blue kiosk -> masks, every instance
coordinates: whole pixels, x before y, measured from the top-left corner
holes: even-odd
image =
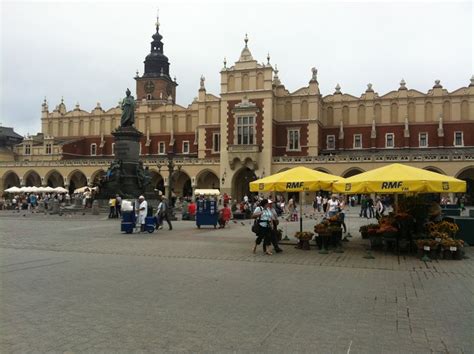
[[[199,198],[196,203],[196,224],[199,229],[203,225],[207,225],[214,226],[214,228],[217,228],[219,212],[218,207],[218,200],[220,193],[220,191],[216,189],[195,189],[195,198]]]

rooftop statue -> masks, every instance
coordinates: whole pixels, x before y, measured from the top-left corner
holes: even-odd
[[[134,98],[131,94],[130,90],[127,87],[126,96],[123,100],[121,106],[122,110],[121,121],[121,127],[124,127],[133,126],[135,121],[134,113],[135,109],[135,102]]]

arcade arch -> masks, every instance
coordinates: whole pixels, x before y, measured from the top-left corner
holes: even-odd
[[[456,178],[466,181],[466,193],[468,197],[468,201],[467,199],[468,204],[472,205],[474,201],[474,166],[468,166],[460,171],[456,176]]]
[[[3,190],[7,189],[14,186],[19,187],[20,187],[20,179],[18,175],[14,172],[13,171],[9,171],[5,173],[2,179],[3,181]]]
[[[329,174],[333,174],[328,170],[327,169],[320,167],[316,167],[318,168],[314,168],[314,170],[325,173]]]
[[[220,185],[218,176],[212,171],[208,169],[202,171],[197,175],[196,180],[196,188],[201,189],[220,189],[219,186]]]
[[[361,169],[356,167],[352,167],[343,172],[342,177],[345,178],[351,177],[359,174],[364,172],[365,171]]]
[[[424,167],[423,169],[429,171],[445,175],[447,174],[442,170],[439,168],[432,166],[426,166],[428,167]]]
[[[232,184],[232,195],[235,200],[241,201],[245,195],[250,196],[251,194],[249,187],[249,183],[257,179],[254,171],[247,167],[243,167],[234,174]]]
[[[64,179],[62,175],[56,170],[51,171],[46,174],[45,179],[46,186],[48,186],[54,188],[59,187],[63,187],[64,185]]]
[[[192,188],[191,179],[187,173],[181,170],[174,172],[171,178],[173,180],[171,181],[172,191],[177,195],[175,196],[181,197],[192,196],[193,192]]]
[[[42,181],[40,176],[36,171],[32,170],[31,170],[26,173],[25,174],[23,178],[23,182],[25,186],[33,186],[38,187],[42,185]]]
[[[69,191],[72,195],[75,189],[83,187],[87,185],[87,178],[83,172],[79,170],[75,170],[70,173],[68,177],[69,185]]]
[[[103,170],[101,169],[94,172],[91,177],[91,182],[92,186],[97,186],[101,183],[100,182],[106,174],[107,173]]]
[[[160,191],[164,196],[165,192],[164,180],[161,174],[156,171],[152,170],[150,171],[151,177],[151,183],[154,189]]]

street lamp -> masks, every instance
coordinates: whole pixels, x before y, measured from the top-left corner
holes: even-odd
[[[180,171],[182,166],[181,165],[177,165],[173,162],[175,154],[172,150],[167,153],[167,160],[168,160],[166,165],[164,165],[168,167],[169,176],[168,177],[168,203],[170,218],[172,220],[176,220],[176,216],[174,214],[174,209],[173,211],[174,206],[172,202],[172,191],[174,187],[174,185],[172,177],[176,167],[178,171]],[[163,166],[159,163],[157,163],[157,167],[161,173],[161,169]]]

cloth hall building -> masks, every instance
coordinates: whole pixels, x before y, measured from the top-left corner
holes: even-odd
[[[158,22],[149,53],[146,57],[143,75],[136,75],[136,102],[135,125],[144,135],[141,144],[141,159],[153,174],[152,184],[162,191],[168,187],[170,177],[176,195],[191,195],[194,188],[218,188],[239,199],[248,192],[248,183],[254,179],[300,165],[346,177],[390,163],[399,162],[468,180],[468,188],[472,194],[474,177],[474,88],[474,76],[466,86],[449,93],[437,79],[432,89],[425,93],[409,88],[403,79],[392,92],[378,95],[370,83],[361,95],[353,95],[343,92],[339,84],[333,93],[323,96],[320,91],[316,69],[308,70],[308,84],[293,92],[288,91],[278,77],[277,67],[270,64],[270,58],[261,64],[252,56],[247,39],[238,59],[232,66],[225,63],[220,71],[221,85],[219,94],[208,93],[202,76],[197,98],[186,107],[176,104],[177,83],[170,73],[170,63],[165,53]],[[111,132],[120,125],[121,110],[119,106],[105,109],[99,104],[89,113],[77,105],[69,111],[62,101],[52,110],[45,100],[41,113],[41,132],[13,144],[3,143],[0,147],[0,191],[12,186],[64,186],[70,190],[87,185],[94,185],[106,171],[114,157],[114,141]],[[164,167],[171,153],[177,167],[171,178]]]

